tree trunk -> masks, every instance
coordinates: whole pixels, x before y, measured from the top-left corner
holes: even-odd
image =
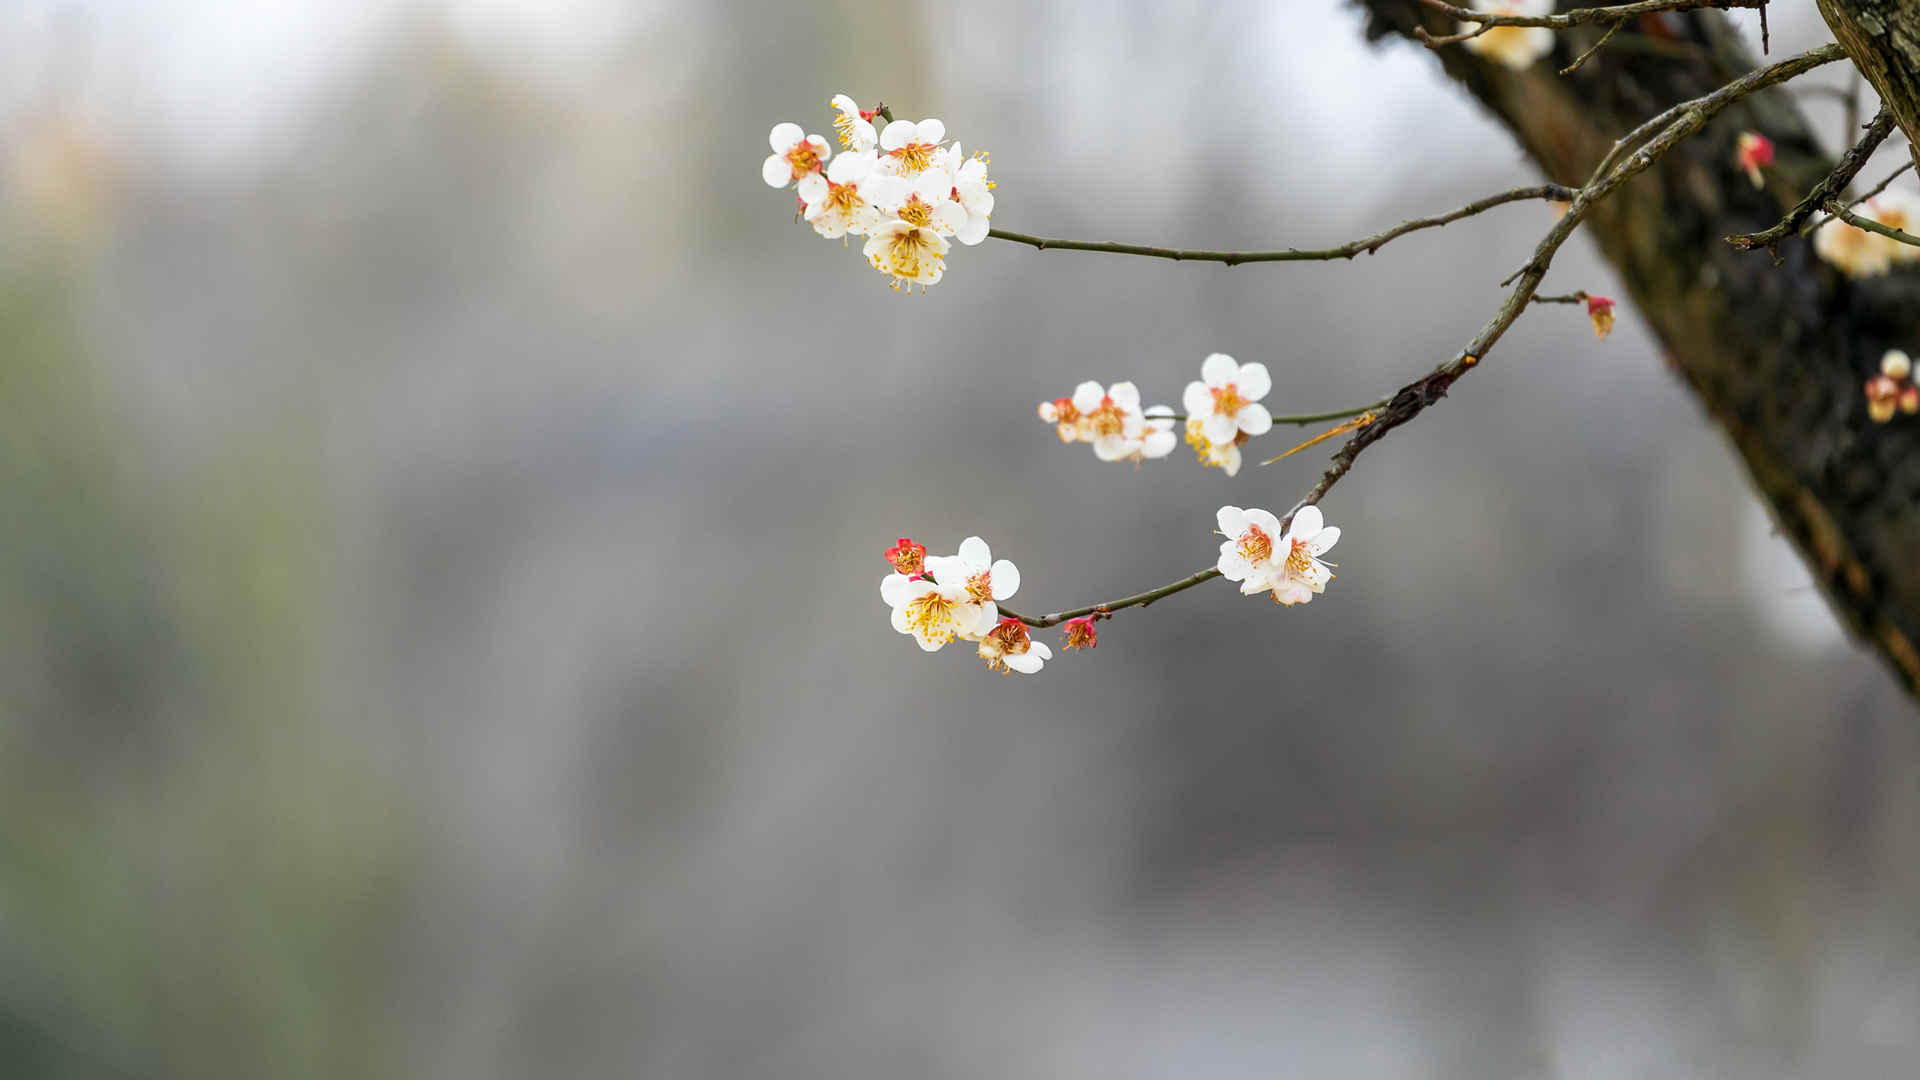
[[[1667,359],[1730,437],[1783,531],[1791,538],[1842,621],[1882,655],[1911,693],[1920,694],[1920,420],[1902,416],[1883,426],[1869,420],[1862,386],[1889,347],[1920,352],[1920,269],[1899,269],[1882,277],[1851,280],[1814,258],[1809,240],[1795,237],[1779,245],[1780,266],[1763,251],[1737,252],[1721,238],[1767,228],[1832,167],[1785,87],[1744,99],[1593,210],[1585,225],[1667,351]],[[1556,74],[1604,32],[1604,26],[1560,33],[1555,52],[1522,73],[1489,64],[1458,44],[1433,51],[1436,61],[1502,121],[1551,182],[1580,185],[1617,137],[1672,104],[1707,93],[1755,66],[1721,13],[1643,17],[1570,75]],[[1451,21],[1409,0],[1358,0],[1370,12],[1369,37],[1453,32]],[[1756,190],[1735,165],[1735,140],[1749,128],[1772,138],[1778,157],[1765,190]],[[1893,0],[1821,0],[1822,8],[1895,8]]]
[[[1916,164],[1920,166],[1920,6],[1903,0],[1818,0],[1818,7],[1832,32],[1858,69],[1878,93],[1909,140],[1909,150]]]

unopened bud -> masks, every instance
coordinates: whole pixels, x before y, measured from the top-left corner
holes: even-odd
[[[1605,340],[1615,324],[1614,301],[1606,297],[1594,295],[1587,298],[1587,309],[1597,340]]]
[[[1912,364],[1908,355],[1903,351],[1895,349],[1886,352],[1881,361],[1881,371],[1883,375],[1898,380],[1904,380],[1909,378],[1912,370]]]
[[[1755,132],[1749,131],[1740,134],[1737,140],[1736,165],[1744,171],[1756,188],[1764,187],[1763,169],[1771,167],[1775,159],[1773,143],[1766,137]]]

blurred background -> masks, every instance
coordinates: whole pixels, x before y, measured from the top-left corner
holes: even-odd
[[[0,1075],[29,1077],[1378,1077],[1909,1076],[1920,1047],[1920,747],[1911,706],[1873,659],[1852,647],[1631,309],[1601,345],[1577,308],[1535,309],[1447,402],[1369,453],[1323,505],[1344,532],[1338,581],[1309,608],[1279,609],[1213,584],[1103,625],[1096,653],[1060,655],[1038,678],[997,678],[961,647],[926,656],[887,626],[881,551],[902,534],[945,552],[976,532],[1022,568],[1029,614],[1125,595],[1211,563],[1219,504],[1287,508],[1324,467],[1319,449],[1230,480],[1180,450],[1135,472],[1058,443],[1033,406],[1093,377],[1172,403],[1211,350],[1271,367],[1276,413],[1368,402],[1459,348],[1550,219],[1544,206],[1516,204],[1348,263],[1219,267],[987,245],[957,250],[931,293],[896,296],[853,249],[816,238],[757,176],[769,126],[790,119],[830,136],[829,95],[884,101],[994,155],[999,226],[1047,235],[1206,247],[1326,246],[1536,178],[1513,144],[1414,48],[1366,48],[1357,13],[1332,0],[1274,4],[563,2],[8,2],[0,17]],[[1590,248],[1575,240],[1545,290],[1617,291]],[[1775,53],[1825,40],[1812,5],[1775,7]],[[1809,95],[1807,109],[1840,140],[1839,102]]]

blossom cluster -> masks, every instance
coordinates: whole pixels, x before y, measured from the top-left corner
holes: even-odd
[[[1814,250],[1818,256],[1851,277],[1862,278],[1887,273],[1894,265],[1920,261],[1920,248],[1857,227],[1837,218],[1829,218],[1814,234]],[[1910,234],[1920,234],[1920,195],[1908,190],[1893,189],[1876,196],[1851,209],[1857,216]]]
[[[1185,437],[1204,465],[1222,468],[1231,477],[1242,465],[1241,447],[1249,438],[1268,432],[1273,424],[1272,415],[1260,401],[1272,390],[1268,368],[1258,362],[1242,365],[1226,354],[1216,353],[1204,358],[1199,379],[1188,383],[1182,397],[1186,415],[1179,415],[1163,404],[1141,409],[1139,389],[1130,381],[1105,386],[1092,380],[1078,385],[1073,395],[1039,403],[1038,417],[1054,425],[1062,442],[1088,442],[1102,460],[1138,462],[1167,456],[1173,449],[1175,424],[1184,424]]]
[[[1270,593],[1275,602],[1288,606],[1310,602],[1313,596],[1321,594],[1334,575],[1319,558],[1339,540],[1341,529],[1325,525],[1321,511],[1313,504],[1299,508],[1284,533],[1277,517],[1268,510],[1253,508],[1244,509],[1230,505],[1219,508],[1216,518],[1219,533],[1227,538],[1220,545],[1216,568],[1225,578],[1239,583],[1243,595]]]
[[[977,643],[977,653],[991,668],[1003,672],[1036,673],[1052,655],[1048,645],[1032,640],[1025,624],[1015,617],[1002,617],[996,604],[1011,597],[1019,589],[1020,575],[1017,566],[1007,559],[994,560],[987,542],[977,536],[966,538],[952,556],[927,556],[925,546],[903,536],[884,554],[895,571],[883,578],[879,592],[892,611],[891,619],[894,630],[912,636],[924,651],[936,651],[957,640]]]
[[[1916,386],[1913,377],[1913,364],[1908,354],[1900,350],[1890,350],[1882,357],[1880,373],[1867,380],[1865,387],[1869,416],[1876,423],[1887,423],[1898,413],[1912,414],[1920,413],[1920,386]]]
[[[888,122],[875,110],[862,110],[850,96],[841,93],[830,100],[840,151],[837,157],[825,139],[787,121],[774,126],[768,139],[772,152],[763,163],[763,179],[770,187],[795,189],[802,217],[822,238],[867,237],[862,252],[872,266],[890,277],[894,290],[917,283],[924,289],[942,279],[951,238],[972,246],[986,239],[995,199],[986,153],[967,157],[958,142],[947,142],[945,126],[939,119]]]
[[[1482,57],[1516,71],[1524,70],[1553,51],[1555,43],[1554,31],[1543,27],[1496,26],[1464,41],[1464,47]],[[1498,15],[1543,16],[1553,12],[1556,0],[1475,0],[1470,6],[1475,10]],[[1459,24],[1462,31],[1472,31],[1483,24],[1463,21]]]

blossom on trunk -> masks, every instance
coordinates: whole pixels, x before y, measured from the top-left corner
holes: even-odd
[[[1735,160],[1736,166],[1746,173],[1755,188],[1763,188],[1765,184],[1763,170],[1772,166],[1775,159],[1774,145],[1770,139],[1753,131],[1744,131],[1737,138]]]
[[[1464,46],[1471,52],[1516,71],[1524,70],[1552,51],[1555,45],[1554,32],[1546,27],[1495,26],[1465,41]],[[1554,0],[1473,0],[1472,9],[1490,14],[1536,16],[1550,14],[1554,7]],[[1484,24],[1462,20],[1458,27],[1463,31],[1471,31]]]

